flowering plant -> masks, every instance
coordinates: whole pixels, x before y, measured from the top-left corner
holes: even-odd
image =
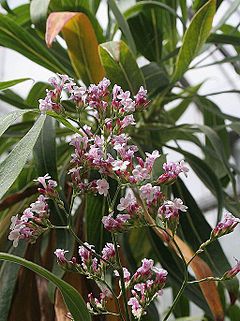
[[[122,265],[119,241],[122,234],[132,229],[152,228],[159,233],[169,247],[173,248],[181,259],[185,269],[185,277],[181,287],[172,305],[163,320],[168,319],[186,287],[192,284],[213,281],[224,281],[233,278],[240,270],[239,263],[220,277],[209,276],[195,281],[190,281],[188,275],[188,269],[195,257],[205,251],[206,247],[220,237],[232,232],[240,220],[229,213],[225,214],[224,218],[212,231],[208,240],[201,244],[198,250],[187,260],[179,245],[177,233],[180,215],[184,215],[188,208],[180,198],[171,199],[167,198],[169,186],[175,183],[179,175],[183,174],[187,177],[189,169],[184,161],[158,163],[162,156],[159,151],[145,152],[132,142],[131,136],[125,132],[128,127],[136,125],[135,117],[151,106],[147,96],[147,92],[142,86],[132,99],[129,91],[123,91],[121,87],[115,84],[111,92],[109,80],[105,78],[96,85],[92,84],[87,88],[77,85],[70,77],[58,74],[58,78],[52,78],[48,81],[54,88],[47,91],[46,99],[39,99],[39,109],[43,114],[49,111],[64,115],[66,112],[61,102],[64,90],[68,95],[68,99],[75,104],[78,117],[75,121],[79,126],[78,133],[71,138],[70,145],[74,147],[74,151],[71,155],[68,173],[71,178],[70,182],[72,189],[70,207],[66,207],[57,189],[58,183],[47,174],[35,180],[41,185],[38,189],[40,196],[21,215],[17,214],[11,218],[10,233],[8,237],[13,243],[14,248],[18,246],[19,241],[24,240],[34,244],[40,235],[51,229],[66,229],[72,235],[79,245],[77,255],[69,258],[65,258],[69,250],[57,248],[54,253],[58,263],[64,270],[82,274],[95,281],[100,291],[96,298],[91,291],[88,295],[87,308],[92,315],[109,315],[118,316],[120,321],[128,321],[132,319],[131,315],[138,320],[142,319],[152,301],[162,294],[162,290],[167,280],[168,271],[155,265],[153,259],[142,258],[140,266],[131,274],[127,268]],[[101,219],[104,229],[111,234],[112,243],[107,242],[100,253],[95,250],[95,246],[81,240],[75,233],[72,221],[72,208],[76,199],[88,194],[99,195],[103,197],[105,203],[104,214]],[[50,199],[63,211],[68,224],[57,226],[51,223],[51,213],[48,203]],[[81,124],[81,116],[86,110],[96,121],[95,128]],[[113,279],[120,280],[117,289],[107,280],[110,274]],[[112,311],[108,306],[108,301],[113,299],[117,308]],[[69,311],[68,316],[73,320],[77,320]]]

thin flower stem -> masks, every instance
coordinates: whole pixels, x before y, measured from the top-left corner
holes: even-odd
[[[119,268],[118,270],[120,278],[121,287],[123,300],[124,302],[125,311],[126,317],[126,321],[131,321],[129,314],[128,308],[127,297],[125,285],[123,269],[121,263],[120,257],[119,255],[118,246],[115,234],[113,232],[112,234],[112,238],[116,253],[116,260]]]
[[[71,216],[66,210],[64,206],[64,205],[59,202],[58,201],[58,206],[63,210],[67,218],[68,222],[68,229],[71,234],[73,237],[77,242],[78,243],[86,249],[92,253],[92,255],[96,257],[100,260],[104,262],[110,266],[114,269],[115,269],[115,267],[110,261],[106,260],[100,255],[94,251],[89,247],[77,236],[72,227],[71,220],[72,222]]]
[[[189,281],[188,280],[188,284],[196,284],[204,282],[223,281],[223,278],[213,277],[207,277],[199,280]]]
[[[121,320],[124,321],[125,321],[123,316],[122,313],[121,308],[118,297],[117,297],[115,293],[105,280],[102,279],[98,277],[94,276],[93,280],[94,278],[96,279],[100,282],[104,284],[108,289],[111,293],[114,299],[118,309],[119,314],[117,315],[120,316]]]
[[[49,228],[54,229],[64,229],[69,230],[69,226],[61,226],[51,225],[51,227]]]

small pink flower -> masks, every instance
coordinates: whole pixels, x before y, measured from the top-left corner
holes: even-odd
[[[227,234],[232,232],[236,226],[240,223],[240,219],[235,217],[230,213],[225,213],[222,222],[221,220],[213,230],[211,234],[211,238],[218,237],[220,237]]]
[[[160,157],[159,151],[155,150],[151,153],[146,152],[146,157],[147,155],[145,162],[146,169],[147,168],[151,170],[152,170],[152,168],[156,159],[159,157]]]
[[[127,209],[132,206],[136,204],[136,198],[130,193],[128,193],[124,198],[123,196],[120,200],[120,204],[117,206],[117,210],[122,211]]]
[[[160,186],[152,186],[152,184],[151,183],[147,183],[147,184],[142,186],[140,189],[140,193],[141,197],[147,201],[147,202],[151,202],[156,199],[160,196]]]
[[[130,163],[129,161],[116,160],[112,162],[112,166],[113,166],[112,170],[115,171],[126,171],[127,167]]]
[[[133,176],[137,181],[138,182],[142,181],[143,180],[148,179],[150,178],[149,169],[146,168],[141,166],[142,165],[136,165],[132,172]]]
[[[142,316],[143,312],[142,306],[140,304],[137,298],[135,297],[131,297],[128,302],[128,305],[132,306],[132,312],[133,316],[137,318],[138,319]]]
[[[230,279],[236,276],[240,271],[240,260],[239,262],[236,258],[235,261],[236,259],[236,265],[231,269],[224,274],[223,278],[228,279]]]
[[[99,194],[102,195],[107,196],[109,188],[109,183],[105,180],[107,179],[100,179],[95,183],[97,183],[97,187],[96,187],[98,191]]]
[[[160,283],[165,283],[167,278],[168,272],[165,270],[161,268],[153,267],[153,271],[154,271],[156,276],[155,281],[155,282]]]
[[[65,253],[67,253],[70,251],[66,251],[62,249],[56,249],[54,253],[56,255],[58,263],[64,263],[68,260],[65,258]]]
[[[115,248],[113,244],[111,243],[106,243],[106,244],[103,249],[102,251],[102,255],[103,259],[108,260],[110,260],[115,257]]]
[[[143,276],[148,275],[151,271],[153,267],[154,261],[152,259],[148,259],[144,258],[142,261],[142,266],[138,268],[136,273],[138,274],[136,275],[140,275]]]
[[[121,122],[121,128],[124,128],[130,125],[135,125],[136,123],[134,118],[132,114],[130,115],[125,116],[123,120]]]

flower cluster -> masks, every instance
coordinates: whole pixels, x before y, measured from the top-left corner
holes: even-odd
[[[166,282],[167,275],[167,271],[161,268],[154,267],[154,261],[151,259],[146,259],[146,258],[142,260],[142,265],[137,270],[130,280],[126,285],[127,289],[131,288],[131,292],[132,296],[127,303],[132,307],[132,313],[135,318],[140,319],[143,314],[144,314],[147,307],[154,298],[162,294],[162,289]]]
[[[33,244],[39,236],[49,227],[50,223],[48,219],[49,216],[48,211],[48,205],[44,196],[40,195],[36,201],[36,202],[32,203],[29,208],[25,209],[21,216],[17,215],[11,218],[10,233],[8,239],[13,242],[13,247],[17,247],[20,239],[27,239]]]
[[[64,268],[71,269],[82,273],[90,277],[95,275],[101,277],[104,273],[105,268],[106,264],[115,260],[115,249],[113,243],[107,243],[102,250],[101,261],[95,255],[95,251],[94,246],[89,244],[86,241],[83,245],[79,246],[78,254],[80,258],[80,263],[76,257],[72,257],[69,261],[64,255],[69,252],[62,249],[56,249],[54,253],[57,258],[57,262]]]
[[[47,173],[44,177],[40,177],[36,180],[43,185],[39,190],[41,193],[36,201],[30,205],[30,207],[24,210],[21,216],[17,214],[11,218],[10,233],[8,237],[9,240],[13,241],[13,246],[17,247],[20,239],[27,239],[30,243],[34,243],[39,236],[52,225],[49,220],[49,214],[47,200],[50,197],[56,197],[57,193],[55,189],[57,185],[56,181],[52,180],[50,176]]]

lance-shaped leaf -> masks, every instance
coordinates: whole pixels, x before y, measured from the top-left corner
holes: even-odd
[[[0,82],[0,90],[3,90],[13,86],[20,83],[31,79],[29,78],[22,78],[20,79],[10,80],[8,81]]]
[[[172,81],[175,82],[181,78],[184,73],[187,69],[190,63],[197,54],[207,39],[211,30],[213,18],[214,16],[216,4],[216,0],[209,0],[194,16],[189,26],[184,35],[183,42],[182,46],[178,54],[176,64],[175,70],[173,76]]]
[[[107,76],[112,82],[118,84],[125,90],[130,90],[132,94],[136,94],[139,89],[139,87],[145,84],[142,72],[138,66],[134,57],[132,53],[126,44],[122,41],[113,41],[104,43],[99,46],[99,51],[101,59],[102,64],[106,71]]]
[[[84,301],[79,293],[70,285],[64,281],[58,278],[52,273],[38,265],[32,262],[18,257],[13,255],[4,253],[0,253],[0,260],[3,260],[16,263],[21,265],[31,270],[41,276],[54,283],[58,287],[62,294],[66,304],[70,312],[75,320],[82,321],[91,321],[91,318]]]
[[[24,166],[35,144],[45,120],[46,116],[41,114],[40,116],[34,125],[30,130],[17,144],[11,152],[6,158],[0,165],[0,200],[14,182],[20,173]]]
[[[26,110],[16,110],[5,115],[1,117],[0,118],[0,136],[20,117],[26,113],[33,111],[35,110],[30,110],[24,109]]]
[[[97,83],[104,77],[104,70],[101,65],[98,53],[98,44],[95,32],[90,21],[86,15],[82,13],[70,12],[54,12],[49,15],[47,22],[46,33],[45,39],[48,46],[50,47],[53,41],[60,31],[61,31],[68,47],[68,53],[72,64],[78,78],[83,80],[86,85],[93,83]]]

